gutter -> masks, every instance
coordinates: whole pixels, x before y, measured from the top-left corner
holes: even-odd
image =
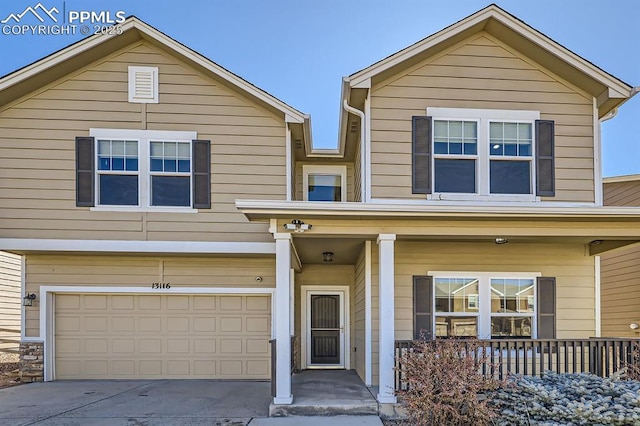
[[[365,113],[353,107],[348,104],[347,99],[343,99],[343,108],[348,112],[358,116],[361,122],[360,137],[360,163],[361,185],[361,202],[365,202],[366,177],[366,166],[367,168],[366,159],[366,128]]]
[[[635,221],[640,219],[640,207],[621,207],[617,206],[595,207],[579,207],[571,206],[555,207],[547,205],[541,206],[522,206],[490,205],[472,206],[468,209],[461,210],[459,205],[406,204],[362,203],[338,202],[333,203],[317,202],[293,202],[266,200],[236,200],[236,208],[247,216],[262,216],[269,217],[298,215],[299,216],[346,217],[362,218],[367,217],[425,218],[430,217],[503,219],[510,218],[546,219],[557,218],[576,218],[606,220],[622,219]]]

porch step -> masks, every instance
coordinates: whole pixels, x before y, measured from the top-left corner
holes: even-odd
[[[336,370],[307,370],[292,376],[292,383],[293,403],[289,405],[277,405],[272,403],[269,408],[269,415],[274,417],[291,416],[327,416],[350,415],[378,415],[378,404],[369,390],[354,371]]]
[[[294,403],[290,405],[282,405],[270,404],[269,411],[269,417],[299,416],[336,416],[351,415],[355,416],[370,415],[378,415],[378,405],[376,401],[372,402],[353,404],[325,403],[319,400],[313,403],[296,403],[294,399]]]

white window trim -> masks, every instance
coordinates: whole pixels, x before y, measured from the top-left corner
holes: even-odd
[[[99,205],[99,172],[97,166],[95,172],[96,177],[94,185],[96,207],[90,207],[90,211],[131,212],[158,212],[181,213],[197,213],[198,210],[191,207],[151,206],[150,181],[151,174],[150,170],[149,145],[151,140],[183,142],[191,142],[197,139],[197,132],[185,131],[134,130],[128,129],[118,129],[90,128],[90,136],[95,138],[96,149],[95,154],[97,159],[97,146],[99,138],[112,139],[129,139],[138,141],[138,174],[139,206]],[[190,197],[193,197],[192,192],[193,179],[191,179]],[[191,167],[193,167],[193,159],[191,159]]]
[[[432,117],[432,121],[441,120],[457,120],[478,122],[477,154],[473,156],[458,155],[454,156],[432,155],[433,158],[475,158],[477,162],[476,169],[476,187],[477,193],[473,194],[457,193],[441,193],[437,192],[427,195],[428,200],[475,201],[535,202],[540,202],[540,198],[535,195],[536,170],[535,163],[535,120],[540,119],[540,111],[516,110],[469,109],[450,108],[428,107],[426,114]],[[489,164],[491,159],[489,153],[489,122],[510,122],[531,123],[533,132],[531,164],[531,194],[490,194]],[[435,167],[431,167],[431,181],[435,188]],[[511,159],[507,157],[504,161]]]
[[[481,339],[491,339],[491,298],[490,279],[532,279],[534,282],[534,297],[537,302],[537,290],[536,279],[543,275],[539,272],[490,272],[428,271],[427,274],[433,277],[435,286],[435,278],[477,278],[479,282],[478,287],[480,308],[477,314],[476,312],[469,313],[464,312],[456,313],[446,313],[447,316],[478,316],[478,337]],[[532,315],[532,319],[531,323],[532,329],[532,339],[537,338],[537,305]],[[432,323],[433,330],[435,331],[437,313],[435,310],[435,292],[432,302],[432,310],[433,314]],[[528,314],[522,316],[528,316]]]
[[[341,198],[340,202],[347,202],[347,169],[346,165],[303,165],[303,200],[308,202],[309,180],[309,175],[339,175],[341,178]]]

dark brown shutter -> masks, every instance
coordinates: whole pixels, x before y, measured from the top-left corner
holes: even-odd
[[[542,339],[556,339],[556,277],[539,277],[537,280],[537,331],[537,338]]]
[[[541,196],[547,196],[551,197],[555,196],[555,171],[554,148],[555,131],[554,128],[554,121],[550,120],[535,120],[536,146],[536,174],[537,178],[536,187],[536,195]]]
[[[95,205],[95,145],[93,137],[76,137],[75,143],[76,157],[76,206],[81,207],[91,207]]]
[[[414,116],[412,119],[412,193],[417,194],[431,194],[431,130],[432,118],[428,116]]]
[[[193,201],[192,199],[193,208],[202,209],[211,209],[211,202],[210,167],[211,161],[210,140],[192,140],[192,154],[193,168],[192,172],[193,184]]]
[[[433,277],[429,276],[413,276],[413,291],[414,313],[414,339],[433,339],[433,319],[432,315],[433,297]]]

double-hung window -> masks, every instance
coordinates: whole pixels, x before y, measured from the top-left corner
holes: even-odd
[[[135,206],[139,204],[139,140],[113,139],[97,139],[97,175],[98,197],[100,205],[112,205]]]
[[[413,192],[428,194],[428,199],[535,201],[537,196],[553,196],[555,191],[553,150],[554,142],[553,121],[540,120],[540,111],[463,109],[429,107],[425,117],[414,117],[413,128]]]
[[[91,138],[77,138],[77,147],[83,147],[78,153],[79,164],[95,164],[94,190],[90,191],[84,183],[77,188],[82,188],[82,205],[115,210],[136,208],[146,210],[190,211],[194,208],[210,208],[210,147],[209,141],[196,140],[196,132],[185,132],[103,129],[91,129]],[[86,160],[87,152],[93,152],[94,158],[91,162]],[[82,175],[83,182],[88,180],[86,173]],[[193,158],[197,154],[198,162]]]
[[[440,120],[434,120],[434,133],[433,137],[434,143],[434,157],[435,191],[446,193],[477,193],[478,137],[478,121],[448,120]]]
[[[150,205],[155,206],[172,206],[187,207],[191,205],[191,142],[159,141],[151,140],[150,145]]]
[[[433,328],[435,337],[519,338],[534,338],[536,306],[536,277],[531,274],[487,273],[460,273],[444,272],[433,274]]]
[[[511,122],[489,121],[489,193],[494,194],[532,194],[532,172],[533,124],[529,122]]]

